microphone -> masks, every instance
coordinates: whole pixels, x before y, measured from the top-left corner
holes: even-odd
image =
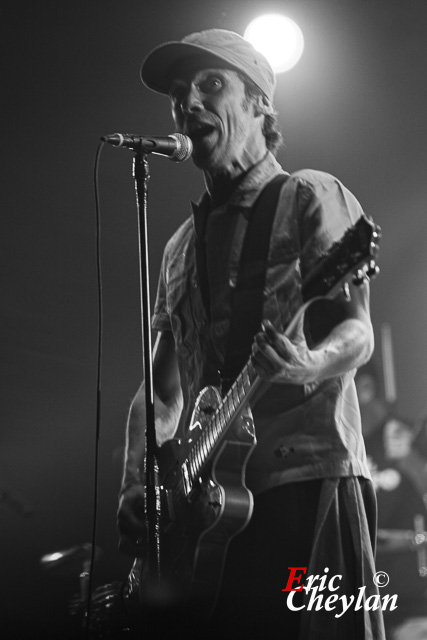
[[[114,133],[114,134],[103,136],[101,140],[118,147],[123,147],[137,151],[141,150],[147,153],[152,153],[166,156],[177,163],[188,159],[191,155],[193,148],[192,141],[188,136],[178,133],[171,134],[165,137],[145,136],[134,134],[128,134]]]

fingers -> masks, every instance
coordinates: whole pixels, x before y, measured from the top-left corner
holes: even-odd
[[[281,367],[281,363],[277,353],[268,341],[264,334],[256,334],[252,352],[252,362],[263,371],[267,373],[273,374],[279,371]]]
[[[262,324],[262,329],[255,337],[252,350],[252,355],[251,359],[259,376],[271,382],[293,382],[294,368],[299,365],[298,346],[292,341],[285,334],[278,332],[270,321],[264,320]]]
[[[270,321],[264,321],[262,324],[262,329],[255,337],[255,343],[259,349],[269,356],[280,356],[280,359],[275,358],[277,363],[281,359],[289,359],[292,354],[292,345],[286,336],[276,330]]]
[[[276,330],[270,321],[265,320],[262,325],[265,337],[267,342],[281,358],[285,359],[289,359],[291,355],[290,344],[287,338]]]
[[[265,330],[256,334],[252,350],[252,361],[259,376],[265,379],[272,379],[276,376],[282,374],[283,370],[286,365],[285,358],[287,354],[285,349],[280,343],[280,338],[276,333],[272,326],[267,324],[262,328]]]
[[[274,338],[277,333],[274,327],[270,321],[265,319],[262,323],[262,329],[265,333],[268,336],[274,339]]]
[[[309,350],[304,334],[302,320],[295,325],[296,332],[291,337],[275,330],[274,326],[268,321],[264,321],[260,332],[256,335],[253,343],[251,360],[259,376],[266,381],[274,383],[304,384],[315,381],[319,374],[319,352]]]

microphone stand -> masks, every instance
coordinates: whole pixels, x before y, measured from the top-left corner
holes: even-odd
[[[147,153],[140,147],[136,152],[133,162],[133,175],[135,182],[138,217],[139,252],[141,286],[141,308],[145,391],[146,413],[145,454],[144,466],[145,478],[145,498],[148,545],[148,569],[149,583],[155,593],[158,593],[160,574],[160,549],[159,540],[160,518],[160,498],[158,482],[158,465],[156,453],[156,446],[152,358],[149,280],[148,242],[147,225],[147,202],[148,182],[150,177]]]

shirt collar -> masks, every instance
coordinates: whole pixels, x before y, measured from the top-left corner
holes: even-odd
[[[260,192],[268,180],[272,179],[280,173],[285,173],[280,165],[269,150],[262,160],[253,166],[238,185],[232,194],[230,199],[227,204],[241,208],[248,208],[252,207]],[[209,206],[209,194],[205,191],[197,203],[191,202],[193,213],[195,216],[201,211],[206,211]]]

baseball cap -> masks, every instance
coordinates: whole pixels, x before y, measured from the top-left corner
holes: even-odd
[[[168,94],[170,84],[177,70],[188,62],[199,59],[208,65],[226,66],[242,72],[258,86],[271,102],[275,87],[275,75],[271,66],[265,56],[254,48],[252,44],[235,32],[222,29],[210,29],[186,35],[182,40],[167,42],[153,49],[143,61],[141,69],[141,79],[146,86],[154,91],[164,94]]]

